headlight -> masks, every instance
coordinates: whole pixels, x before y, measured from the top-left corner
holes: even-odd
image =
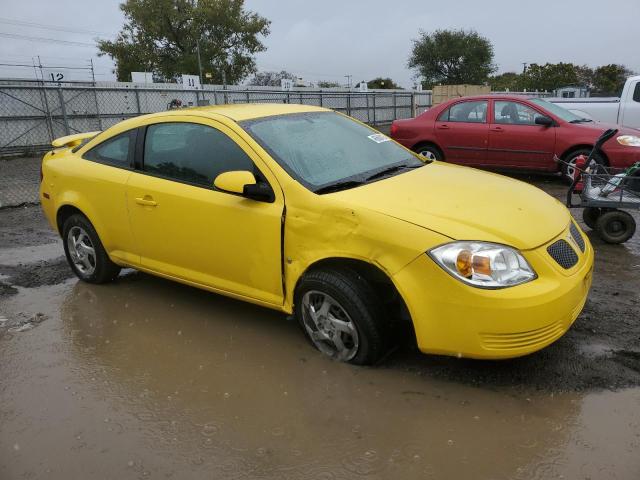
[[[517,250],[503,245],[485,242],[476,242],[456,241],[433,249],[427,252],[430,257],[451,275],[467,284],[481,288],[503,288],[518,285],[535,279],[537,275],[527,261]]]
[[[629,146],[640,147],[640,138],[639,136],[631,135],[623,135],[617,137],[617,142],[622,145]]]

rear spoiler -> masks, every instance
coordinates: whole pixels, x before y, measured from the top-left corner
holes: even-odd
[[[60,137],[52,141],[52,146],[58,148],[66,147],[71,148],[81,144],[85,140],[95,137],[97,134],[102,133],[99,131],[95,131],[91,132],[81,133]]]

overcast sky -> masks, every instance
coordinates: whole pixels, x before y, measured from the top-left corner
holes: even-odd
[[[606,2],[591,0],[564,0],[531,2],[494,0],[407,1],[373,0],[338,0],[306,1],[246,0],[246,7],[271,20],[271,33],[264,41],[267,51],[257,56],[259,70],[288,70],[307,80],[328,80],[345,82],[344,75],[353,75],[353,82],[378,76],[389,76],[404,86],[412,85],[413,72],[405,67],[413,40],[420,30],[430,31],[440,28],[457,28],[474,29],[491,40],[495,50],[495,60],[500,72],[522,70],[522,63],[569,62],[594,66],[610,63],[622,63],[640,73],[640,0],[610,0]],[[110,60],[97,58],[94,37],[113,38],[123,23],[123,18],[118,6],[120,0],[0,0],[0,63],[32,63],[34,56],[40,55],[44,65],[85,67],[90,57],[96,61],[97,80],[115,79]],[[12,76],[33,77],[33,68],[0,66],[0,77]],[[67,79],[88,78],[88,70],[66,70]],[[71,43],[35,40],[31,37],[66,41]],[[83,32],[68,32],[68,28]]]

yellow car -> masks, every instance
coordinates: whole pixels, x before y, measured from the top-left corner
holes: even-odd
[[[418,157],[386,136],[344,115],[314,106],[246,104],[177,110],[136,117],[119,123],[105,131],[67,136],[53,142],[55,149],[44,156],[40,203],[50,223],[62,236],[67,259],[75,274],[85,282],[100,283],[115,280],[122,266],[132,268],[294,315],[315,347],[332,358],[356,364],[372,364],[386,352],[402,321],[411,321],[421,352],[492,359],[520,356],[538,350],[559,338],[579,315],[589,291],[594,254],[591,244],[561,203],[534,187],[505,177]]]

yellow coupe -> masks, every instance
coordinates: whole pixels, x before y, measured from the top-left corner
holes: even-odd
[[[557,340],[579,315],[589,292],[594,253],[588,240],[562,204],[533,186],[501,176],[422,158],[369,127],[336,112],[314,106],[249,104],[175,110],[127,119],[102,132],[73,135],[53,141],[54,149],[43,157],[41,205],[50,223],[62,236],[66,256],[75,274],[84,281],[98,283],[114,280],[122,267],[129,267],[295,315],[312,344],[323,353],[338,360],[358,364],[372,364],[388,350],[400,322],[412,322],[420,351],[474,358],[507,358],[531,353]]]

